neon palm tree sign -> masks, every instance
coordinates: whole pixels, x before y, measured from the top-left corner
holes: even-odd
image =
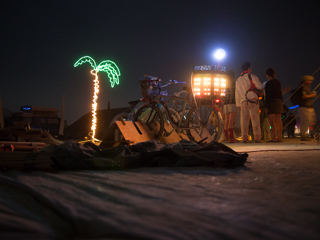
[[[92,136],[92,143],[93,141],[94,143],[96,130],[97,120],[96,112],[97,108],[97,102],[99,90],[99,83],[98,74],[99,72],[103,72],[107,73],[112,89],[116,84],[118,85],[119,83],[120,71],[116,64],[113,61],[107,60],[102,61],[97,67],[95,60],[89,56],[84,56],[79,59],[74,65],[74,67],[76,67],[88,62],[91,66],[93,68],[90,72],[91,74],[95,76],[95,78],[93,81],[94,87],[94,91],[92,103],[92,123],[91,127],[92,133],[91,138]]]

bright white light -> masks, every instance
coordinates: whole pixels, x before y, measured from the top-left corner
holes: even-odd
[[[218,60],[219,60],[223,59],[226,55],[226,54],[225,50],[221,49],[217,49],[214,53],[214,57]]]

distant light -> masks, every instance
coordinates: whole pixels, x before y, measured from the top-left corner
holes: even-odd
[[[294,105],[296,106],[289,107],[289,109],[294,109],[299,107],[299,105]]]
[[[32,110],[32,106],[27,105],[23,105],[25,106],[20,107],[20,111],[24,112],[28,112]]]
[[[216,103],[220,103],[220,99],[216,99],[215,101]]]
[[[226,53],[224,49],[217,49],[214,53],[214,57],[218,60],[219,60],[223,59],[226,55]]]

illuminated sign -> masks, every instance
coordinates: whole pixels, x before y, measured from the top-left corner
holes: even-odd
[[[194,71],[212,71],[210,70],[221,71],[226,72],[227,70],[227,68],[226,67],[214,65],[215,66],[200,65],[202,66],[196,66],[194,67]]]
[[[218,74],[210,74],[206,73],[204,74],[194,74],[192,88],[193,86],[193,91],[195,96],[204,97],[208,97],[212,95],[218,97],[225,97],[226,95],[227,81],[226,77],[223,76]]]
[[[195,66],[194,69],[196,71],[207,71],[211,70],[211,66],[207,66],[204,65],[200,66]]]
[[[81,65],[85,63],[89,63],[93,69],[90,73],[96,77],[93,81],[94,86],[94,90],[92,108],[92,124],[91,128],[92,132],[92,141],[94,141],[95,131],[96,133],[97,116],[96,118],[97,103],[99,88],[98,72],[103,72],[107,73],[112,88],[113,88],[115,84],[119,84],[119,78],[121,74],[119,69],[116,64],[112,61],[108,60],[103,61],[97,66],[95,61],[89,56],[84,56],[79,59],[74,65],[74,67],[80,66]]]

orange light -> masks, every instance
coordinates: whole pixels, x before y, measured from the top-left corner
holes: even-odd
[[[222,78],[221,81],[221,86],[222,88],[226,88],[226,79]]]
[[[97,74],[98,72],[92,69],[91,74],[95,76],[95,79],[93,80],[94,84],[94,91],[92,107],[92,124],[91,128],[92,132],[92,140],[94,141],[95,134],[96,130],[97,120],[97,113],[96,115],[97,107],[97,102],[99,90],[99,82]]]

